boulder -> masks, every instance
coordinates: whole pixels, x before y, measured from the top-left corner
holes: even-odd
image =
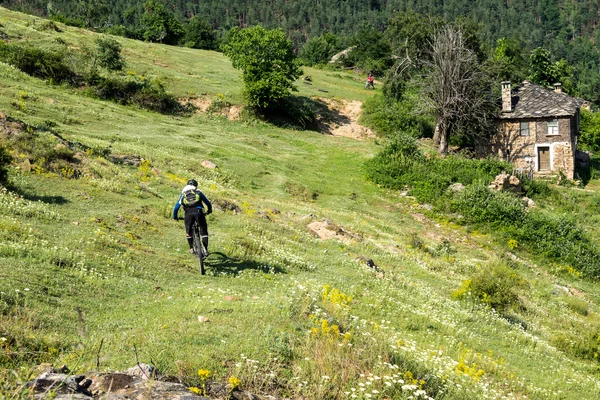
[[[525,204],[527,208],[532,208],[536,206],[535,202],[531,199],[527,197],[523,197],[522,200]]]
[[[449,190],[454,193],[462,192],[465,188],[465,186],[461,183],[455,183],[449,186]]]
[[[207,160],[203,160],[202,162],[201,160],[201,165],[206,168],[211,169],[217,169],[218,167],[216,164],[211,161]]]
[[[520,180],[516,176],[507,174],[504,170],[500,174],[495,177],[493,181],[489,186],[490,190],[503,191],[509,191],[515,193],[522,193],[523,190],[521,184]]]

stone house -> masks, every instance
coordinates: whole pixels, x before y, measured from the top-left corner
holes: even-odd
[[[502,110],[498,118],[498,133],[493,136],[486,147],[501,158],[514,164],[518,170],[535,175],[555,175],[561,171],[568,179],[575,179],[575,159],[580,123],[580,108],[585,105],[585,101],[569,96],[561,91],[561,84],[555,84],[554,91],[532,83],[525,81],[513,90],[510,82],[502,82]]]

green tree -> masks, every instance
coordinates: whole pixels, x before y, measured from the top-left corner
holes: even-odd
[[[341,41],[338,37],[329,32],[326,34],[309,39],[303,47],[301,53],[301,57],[306,64],[310,66],[317,64],[328,62],[335,53],[340,49]]]
[[[380,76],[384,74],[386,70],[392,66],[393,62],[391,55],[391,48],[383,33],[378,31],[371,24],[363,24],[350,42],[354,46],[347,59],[351,64]]]
[[[99,66],[107,69],[111,71],[119,71],[123,69],[125,65],[125,62],[121,54],[122,45],[114,39],[109,37],[95,39],[96,47],[96,62]]]
[[[574,87],[572,78],[573,70],[572,66],[564,59],[554,62],[551,61],[550,56],[550,51],[544,48],[538,47],[532,51],[530,58],[530,66],[528,79],[535,83],[545,87],[550,87],[555,83],[561,83],[563,90],[569,93],[572,93]]]
[[[498,40],[490,61],[491,74],[497,78],[495,80],[502,81],[522,82],[524,75],[524,71],[526,64],[522,51],[522,43],[516,39],[502,38]]]
[[[100,25],[108,11],[108,7],[105,1],[101,0],[77,0],[77,13],[82,20],[86,27],[92,27]],[[53,9],[53,5],[49,4],[49,12]]]
[[[205,20],[198,16],[193,17],[185,27],[185,36],[183,41],[185,46],[198,49],[214,50],[217,46],[217,41],[215,32],[210,24]]]
[[[156,0],[147,0],[144,4],[144,12],[141,19],[144,31],[143,35],[144,39],[148,41],[176,45],[184,35],[185,31],[181,22],[176,18],[174,14],[169,11],[164,4]]]
[[[596,113],[584,110],[581,110],[581,117],[580,130],[579,145],[586,150],[590,150],[595,152],[600,151],[600,113],[596,112]]]
[[[234,67],[243,71],[243,79],[245,87],[245,92],[249,105],[260,110],[266,110],[274,107],[283,99],[296,89],[293,85],[294,81],[300,76],[302,72],[298,65],[291,43],[281,29],[268,30],[258,25],[253,27],[241,29],[233,28],[230,32],[228,41],[222,47],[223,51],[230,59]]]

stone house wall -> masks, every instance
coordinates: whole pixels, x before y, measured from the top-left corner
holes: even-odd
[[[546,172],[555,174],[560,170],[570,179],[574,179],[574,160],[576,145],[576,139],[572,132],[577,132],[578,118],[575,116],[558,118],[558,135],[548,135],[548,122],[552,119],[537,119],[503,120],[499,121],[499,132],[485,145],[488,149],[482,150],[488,154],[495,154],[501,159],[511,162],[518,168],[525,171],[531,168],[537,175],[546,171],[539,171],[538,158],[538,147],[548,147],[550,154],[550,166],[551,170]],[[527,122],[529,126],[529,136],[521,136],[520,122]]]

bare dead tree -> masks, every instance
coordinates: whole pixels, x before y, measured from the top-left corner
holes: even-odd
[[[489,127],[493,113],[493,104],[491,97],[486,89],[485,76],[480,67],[475,52],[467,47],[461,30],[455,26],[447,25],[439,30],[434,36],[431,45],[431,56],[427,66],[427,72],[424,83],[425,101],[437,119],[434,134],[434,142],[441,154],[447,153],[449,136],[458,131],[468,129],[471,134],[476,135]]]

